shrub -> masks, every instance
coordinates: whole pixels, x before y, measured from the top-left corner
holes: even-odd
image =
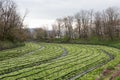
[[[116,69],[112,66],[108,66],[107,69],[109,70],[113,70]]]
[[[114,79],[116,80],[120,80],[120,76],[119,76]]]

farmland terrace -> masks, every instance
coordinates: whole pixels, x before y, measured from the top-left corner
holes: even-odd
[[[116,48],[105,46],[100,45],[96,45],[72,44],[67,44],[47,43],[29,43],[31,42],[27,43],[26,42],[25,46],[15,48],[6,50],[0,51],[0,80],[95,80],[100,77],[102,71],[108,67],[111,66],[113,67],[120,63],[120,56],[119,54],[120,50]]]

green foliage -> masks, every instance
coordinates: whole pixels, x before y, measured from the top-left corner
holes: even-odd
[[[120,76],[119,76],[114,79],[116,80],[120,80]]]
[[[20,46],[24,46],[25,44],[20,42],[16,42],[4,41],[0,41],[0,50],[8,49],[13,48]]]
[[[112,66],[107,66],[107,69],[110,70],[114,70],[116,69]]]
[[[17,47],[15,45],[16,48],[9,49],[0,51],[0,61],[3,60],[9,59],[12,58],[21,56],[28,53],[29,52],[33,50],[39,49],[40,46],[34,43],[26,43],[25,46],[21,46]],[[22,44],[21,43],[21,45],[22,45]],[[7,47],[8,47],[8,46],[7,45]]]
[[[67,44],[70,40],[71,39],[67,36],[64,36],[63,41],[63,42],[67,42]]]

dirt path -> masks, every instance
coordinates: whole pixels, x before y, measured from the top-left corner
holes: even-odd
[[[24,55],[33,54],[37,51],[40,51],[44,49],[45,47],[44,46],[40,46],[40,48],[31,52],[30,52],[27,54]]]
[[[55,61],[66,56],[68,53],[67,49],[64,48],[60,46],[63,51],[63,54],[50,61],[51,62]]]

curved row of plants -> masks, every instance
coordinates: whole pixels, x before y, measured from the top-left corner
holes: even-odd
[[[2,75],[16,71],[26,68],[29,68],[30,67],[39,65],[45,62],[48,62],[50,60],[57,58],[57,57],[62,55],[64,51],[60,48],[62,47],[56,46],[53,45],[54,46],[50,47],[52,45],[46,45],[48,46],[44,46],[46,47],[42,50],[41,51],[37,50],[34,54],[30,54],[28,55],[15,58],[7,59],[9,60],[0,61],[1,65],[0,63],[0,75]]]
[[[119,50],[115,48],[103,46],[95,45],[90,45],[66,44],[55,44],[41,43],[41,45],[44,45],[44,49],[39,50],[35,50],[34,54],[31,54],[23,56],[16,57],[6,60],[0,61],[0,79],[5,80],[25,80],[23,79],[32,80],[47,80],[45,79],[54,80],[64,80],[75,79],[77,78],[79,80],[95,80],[99,75],[103,69],[109,67],[107,66],[113,66],[119,63],[120,61],[118,58]],[[113,58],[113,56],[115,57],[114,60],[110,61],[110,58]],[[82,76],[77,76],[80,75]],[[87,71],[87,75],[86,73]],[[110,64],[111,62],[111,65]],[[102,66],[103,65],[105,66]]]
[[[61,46],[65,48],[66,50],[67,48],[68,53],[67,55],[58,59],[53,61],[49,61],[48,63],[44,63],[36,66],[37,65],[32,66],[28,68],[25,68],[21,70],[6,74],[2,75],[0,78],[0,79],[5,80],[21,80],[26,79],[31,80],[35,79],[36,80],[47,80],[45,79],[54,80],[52,79],[61,80],[59,79],[65,80],[69,79],[73,76],[74,76],[79,73],[83,72],[85,70],[89,67],[91,67],[101,63],[102,62],[106,61],[109,57],[104,54],[103,53],[103,52],[94,47],[90,45],[84,45],[68,44],[59,44],[59,46]],[[58,46],[58,44],[53,44],[54,46]],[[52,45],[50,43],[49,49]],[[48,43],[47,46],[49,45]],[[46,50],[48,50],[47,48]]]
[[[25,43],[25,46],[15,48],[11,49],[7,49],[7,50],[0,51],[0,61],[8,59],[17,57],[22,56],[29,53],[30,52],[37,50],[40,48],[40,45],[35,43]]]
[[[105,46],[98,46],[98,47],[106,52],[112,53],[110,54],[114,56],[114,59],[103,66],[92,71],[85,75],[85,76],[77,78],[76,80],[96,80],[94,79],[100,78],[101,74],[101,72],[105,69],[106,69],[110,67],[114,67],[118,64],[120,63],[120,57],[119,53],[120,55],[120,50],[116,48]]]

